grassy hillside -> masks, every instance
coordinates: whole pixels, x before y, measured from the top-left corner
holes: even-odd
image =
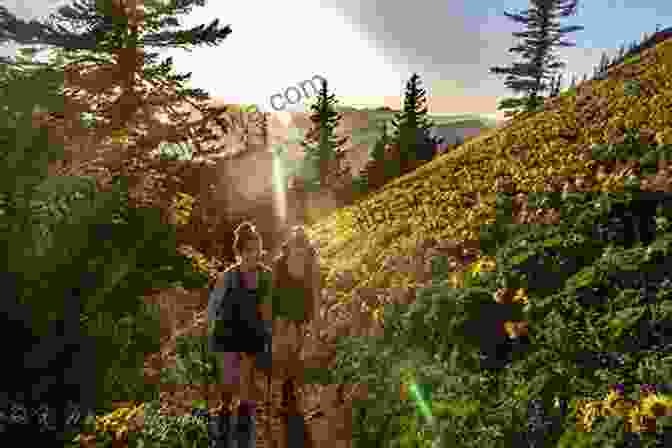
[[[520,114],[503,128],[491,130],[392,182],[350,207],[341,209],[312,226],[307,232],[319,245],[329,293],[344,302],[363,302],[383,314],[382,337],[351,338],[341,345],[328,382],[339,384],[353,377],[367,385],[370,394],[365,413],[357,416],[356,446],[375,446],[365,441],[412,437],[413,431],[400,431],[397,436],[376,430],[406,403],[397,394],[421,383],[435,389],[429,400],[438,422],[421,440],[428,445],[439,431],[444,445],[459,448],[618,446],[654,446],[656,417],[672,414],[672,395],[650,393],[653,385],[666,385],[672,376],[672,339],[663,337],[672,319],[672,40],[642,53],[640,61],[611,68],[606,79],[581,83],[574,93],[547,100],[542,112]],[[615,400],[621,397],[636,404],[620,407]],[[626,417],[599,421],[597,414]],[[336,274],[349,270],[353,278]],[[352,322],[364,321],[353,312]],[[619,444],[627,439],[635,445]]]
[[[417,280],[397,271],[382,268],[385,258],[412,254],[417,242],[430,237],[439,240],[478,241],[480,225],[492,222],[495,216],[495,186],[499,175],[508,175],[513,181],[513,190],[525,192],[542,191],[548,186],[559,192],[564,181],[579,179],[593,181],[593,190],[609,191],[621,188],[623,180],[613,169],[613,163],[596,162],[590,155],[591,145],[615,142],[622,138],[625,128],[636,128],[662,143],[672,143],[672,41],[666,41],[643,53],[640,63],[619,66],[610,70],[608,79],[601,81],[589,81],[579,85],[576,94],[553,99],[542,113],[520,115],[505,128],[489,132],[468,142],[454,152],[441,156],[417,170],[391,182],[378,192],[353,206],[339,210],[312,227],[309,234],[319,243],[324,263],[331,271],[326,283],[330,286],[336,272],[352,269],[357,281],[355,287],[387,288],[396,285],[412,286]],[[356,225],[356,215],[364,213],[373,217],[364,230]],[[637,80],[641,89],[638,96],[629,95],[628,82]],[[479,196],[478,204],[473,206],[465,200],[466,196]],[[598,175],[598,169],[605,169],[606,175]],[[348,296],[353,289],[340,292]]]

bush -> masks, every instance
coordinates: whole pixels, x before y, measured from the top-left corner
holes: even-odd
[[[207,342],[205,337],[179,336],[176,342],[176,367],[169,369],[164,369],[161,373],[161,382],[171,384],[214,384],[220,376],[218,372],[219,366],[215,359],[215,355],[207,349]]]
[[[34,127],[32,112],[37,105],[55,112],[64,105],[57,93],[63,74],[47,69],[28,76],[14,75],[0,90],[0,102],[9,106],[0,112],[0,142],[2,157],[0,164],[0,192],[1,204],[0,227],[4,288],[2,337],[17,342],[6,358],[7,366],[0,375],[7,400],[32,408],[42,404],[62,412],[68,401],[80,404],[83,412],[109,410],[113,401],[149,400],[158,396],[158,388],[148,388],[144,379],[144,355],[159,350],[159,319],[157,310],[145,306],[141,297],[149,289],[170,287],[178,282],[188,289],[207,285],[207,277],[193,271],[189,260],[176,252],[175,227],[162,224],[159,209],[128,208],[128,187],[125,179],[118,178],[110,192],[98,192],[90,179],[75,177],[48,177],[48,165],[63,156],[63,149],[50,144],[47,129]],[[66,428],[63,413],[49,437],[68,441],[73,432]],[[26,432],[24,442],[40,437],[37,430]],[[25,92],[30,92],[36,97],[26,98]]]
[[[641,55],[640,54],[636,54],[636,55],[628,57],[629,58],[624,59],[623,64],[626,65],[632,64],[639,63],[641,59]]]
[[[560,95],[561,97],[572,96],[576,95],[577,89],[576,87],[572,87],[560,93]]]

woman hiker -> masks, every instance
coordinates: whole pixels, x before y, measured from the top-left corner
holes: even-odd
[[[282,246],[280,256],[275,260],[272,271],[258,261],[263,254],[261,238],[251,223],[245,221],[235,230],[234,249],[238,263],[223,272],[214,287],[209,301],[208,316],[211,331],[210,346],[217,356],[222,377],[222,411],[226,413],[236,395],[241,397],[238,415],[254,415],[255,402],[262,399],[262,391],[258,390],[253,379],[254,355],[264,351],[264,339],[260,332],[268,336],[269,328],[273,327],[274,340],[273,363],[274,376],[289,378],[298,386],[302,381],[301,353],[303,346],[303,326],[316,317],[318,300],[320,293],[320,274],[317,254],[306,237],[302,227],[294,227],[289,238]],[[246,311],[240,313],[238,321],[251,321],[255,314],[249,304],[256,304],[256,316],[266,327],[260,330],[258,325],[252,324],[247,325],[225,324],[226,317],[237,313],[220,305],[234,303],[247,304]],[[222,330],[220,338],[215,335],[217,317],[225,317],[219,320]],[[253,433],[240,436],[253,441]],[[217,309],[225,310],[221,316],[216,315]],[[256,346],[249,348],[249,343],[254,341]],[[255,272],[257,285],[254,290]],[[257,367],[260,360],[257,355]],[[241,281],[236,284],[236,277]]]
[[[283,425],[283,434],[278,448],[309,448],[313,446],[310,433],[304,422],[304,417],[299,405],[298,390],[303,382],[303,365],[304,327],[310,322],[314,323],[313,332],[322,327],[315,320],[319,320],[319,299],[321,295],[320,270],[317,252],[311,245],[305,234],[303,227],[297,226],[292,229],[288,239],[283,243],[280,254],[273,263],[273,278],[272,282],[274,339],[273,356],[273,375],[283,378],[283,400],[281,414]]]
[[[220,390],[222,401],[220,416],[224,417],[224,428],[219,431],[224,438],[228,437],[229,443],[222,441],[215,447],[228,448],[232,439],[238,440],[237,448],[253,448],[256,442],[255,413],[256,403],[263,399],[262,392],[256,385],[254,378],[255,360],[259,368],[260,354],[270,353],[271,306],[271,270],[260,262],[263,253],[262,240],[254,225],[246,220],[235,229],[233,250],[238,262],[221,273],[210,295],[207,314],[209,327],[209,348],[215,354],[221,376]],[[236,417],[231,419],[235,397],[240,400]]]
[[[305,326],[310,322],[314,323],[314,329],[320,329],[318,308],[321,295],[321,285],[320,268],[317,252],[311,245],[305,234],[303,227],[295,226],[292,230],[288,239],[283,243],[280,254],[274,262],[273,267],[272,294],[273,298],[273,316],[274,334],[278,336],[275,340],[274,355],[274,370],[281,365],[285,366],[286,377],[295,377],[300,380],[302,363],[300,361],[304,342],[303,333]]]

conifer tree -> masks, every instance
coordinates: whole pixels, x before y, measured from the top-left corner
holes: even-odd
[[[387,121],[383,121],[381,125],[381,135],[376,141],[370,155],[371,164],[368,165],[367,175],[373,178],[368,178],[368,185],[376,188],[383,185],[384,183],[401,175],[401,162],[400,158],[394,156],[392,139],[387,130]],[[375,168],[371,167],[375,165]]]
[[[335,131],[342,117],[336,110],[337,101],[334,94],[329,94],[327,83],[325,79],[315,103],[311,105],[312,112],[310,119],[313,124],[301,144],[305,151],[303,167],[303,184],[309,191],[325,187],[332,186],[342,173],[342,163],[344,156],[343,148],[349,137],[338,138]]]
[[[575,46],[574,42],[560,41],[562,36],[571,32],[582,30],[582,26],[561,27],[558,18],[567,17],[575,14],[578,0],[531,0],[531,8],[519,14],[504,13],[506,17],[526,26],[526,31],[513,33],[514,36],[524,39],[524,43],[509,49],[509,52],[520,54],[525,62],[515,63],[509,67],[494,67],[490,68],[490,73],[507,75],[505,85],[515,92],[525,92],[525,98],[507,98],[500,103],[498,110],[511,109],[517,110],[522,106],[527,110],[533,110],[542,104],[541,92],[549,88],[543,81],[550,77],[554,71],[565,66],[563,62],[558,62],[552,52],[553,47],[566,47]]]
[[[57,118],[66,122],[74,122],[83,112],[96,116],[95,129],[86,129],[87,134],[96,137],[95,144],[119,132],[130,134],[135,123],[142,122],[144,128],[154,131],[137,135],[134,144],[129,145],[129,152],[143,148],[150,152],[162,142],[175,143],[184,140],[186,134],[200,155],[216,152],[222,148],[204,148],[203,143],[220,138],[208,125],[214,123],[226,134],[230,128],[220,117],[224,110],[207,105],[208,94],[202,90],[183,87],[192,74],[173,74],[171,57],[157,64],[158,53],[145,52],[145,47],[186,47],[196,45],[217,45],[232,32],[229,26],[220,29],[217,19],[207,26],[202,25],[186,30],[173,30],[179,23],[176,16],[189,13],[194,5],[204,6],[203,0],[185,0],[177,3],[145,2],[134,10],[127,7],[122,0],[103,2],[92,0],[76,0],[72,5],[62,6],[45,23],[35,20],[26,22],[16,17],[5,8],[0,6],[1,39],[24,45],[41,45],[50,50],[52,59],[45,65],[63,70],[68,93],[64,92],[65,110]],[[191,112],[177,112],[169,105],[186,103],[197,109],[203,118],[197,122],[186,122]],[[75,140],[80,135],[79,129],[73,128],[63,137],[68,141]],[[171,124],[156,119],[156,112],[167,113]],[[121,93],[113,97],[109,93],[117,87]],[[113,167],[112,173],[124,167]]]
[[[386,146],[390,143],[390,137],[387,132],[387,121],[383,121],[380,126],[381,134],[376,140],[373,148],[370,152],[369,157],[372,160],[380,161],[384,160],[385,150]]]
[[[561,86],[563,74],[559,73],[553,82],[551,91],[549,95],[549,97],[557,97],[560,93]]]
[[[380,129],[383,130],[383,135],[376,140],[369,154],[369,158],[360,175],[360,182],[364,182],[368,190],[374,190],[383,185],[392,175],[385,170],[386,161],[389,165],[391,155],[387,140],[389,140],[384,129],[386,124],[384,122]]]
[[[433,158],[435,150],[435,143],[430,134],[430,128],[435,124],[427,118],[426,92],[421,86],[421,81],[418,73],[413,73],[411,78],[407,81],[403,109],[395,115],[392,122],[393,128],[392,144],[398,146],[399,150],[402,173],[408,172],[419,161],[428,161]]]

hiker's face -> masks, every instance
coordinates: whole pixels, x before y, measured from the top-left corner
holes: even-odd
[[[261,251],[262,249],[260,243],[257,241],[250,241],[241,248],[240,255],[239,259],[242,265],[247,266],[251,266],[255,264],[260,261],[261,257]]]

